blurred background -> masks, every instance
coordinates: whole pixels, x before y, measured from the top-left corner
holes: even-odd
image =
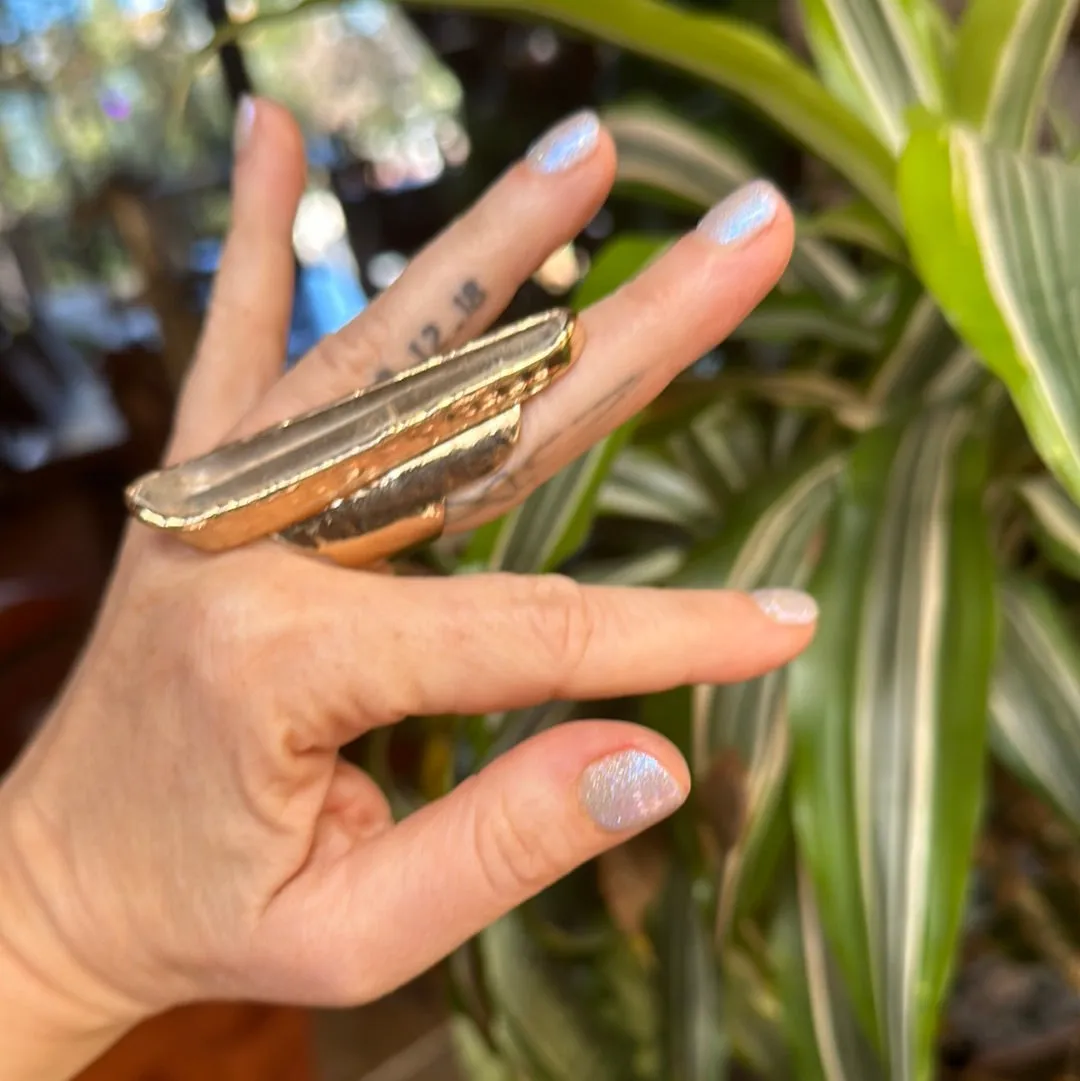
[[[684,58],[665,66],[540,23],[369,0],[0,0],[0,773],[40,722],[77,655],[102,592],[124,522],[122,487],[157,462],[207,304],[227,223],[234,107],[248,91],[275,98],[296,113],[305,135],[310,180],[293,231],[298,274],[287,365],[356,315],[398,276],[414,252],[467,205],[550,124],[582,106],[662,105],[665,121],[622,117],[632,167],[584,233],[546,262],[512,302],[506,320],[610,289],[752,167],[788,192],[799,216],[800,246],[791,276],[741,333],[698,364],[616,456],[604,485],[579,483],[581,535],[553,539],[542,560],[525,543],[509,570],[547,569],[552,551],[591,581],[661,582],[703,554],[714,586],[744,565],[722,547],[758,541],[739,523],[765,521],[775,541],[799,530],[750,497],[809,453],[847,455],[866,430],[892,421],[891,402],[916,415],[934,398],[939,373],[965,402],[993,403],[990,535],[1001,563],[1036,580],[1068,613],[1055,628],[1080,626],[1080,509],[1038,505],[1028,517],[1001,495],[1027,481],[1057,494],[1020,422],[938,309],[938,282],[912,262],[890,184],[899,141],[848,76],[892,78],[893,45],[857,0],[634,0],[635,12],[667,10]],[[608,1061],[607,1078],[901,1079],[898,1073],[794,1071],[781,948],[797,861],[787,813],[787,707],[773,684],[711,701],[708,734],[692,746],[700,800],[661,837],[616,853],[553,893],[512,932],[390,998],[363,1010],[324,1013],[208,1003],[145,1024],[84,1076],[85,1081],[465,1081],[454,1059],[449,1005],[472,1026],[456,1030],[468,1077],[493,1081],[591,1081],[575,1062]],[[987,791],[970,896],[964,893],[972,846],[963,808],[949,876],[922,869],[966,915],[953,996],[924,1052],[941,1077],[1075,1077],[1080,1055],[1080,765],[1080,648],[1060,647],[1072,668],[1052,688],[1029,656],[1021,721],[1039,727],[1040,738],[986,756]],[[1053,124],[1032,95],[1041,146],[1080,168],[1080,53],[1072,0],[969,0],[990,16],[970,29],[967,63],[991,56],[1004,71],[1052,57]],[[489,755],[572,711],[404,726],[372,753],[411,794],[432,798]],[[796,61],[737,49],[756,113],[734,94],[744,73],[699,60],[683,11],[740,19],[817,68],[834,97],[809,100],[799,72],[779,85]],[[743,844],[757,812],[783,823],[746,920],[727,941],[713,910],[732,912],[727,857]],[[936,12],[933,31],[950,49],[966,0],[866,0],[866,11]],[[497,1065],[487,1051],[555,1046],[565,1035],[564,1071]],[[821,999],[835,1007],[830,983],[801,971],[795,987],[822,1049]],[[1075,315],[1080,270],[1063,257],[1046,291]],[[1008,10],[1034,43],[1015,64],[993,18]],[[933,737],[949,769],[972,757],[965,747],[946,747],[953,716],[945,707]],[[564,970],[545,1001],[533,976],[554,956]],[[666,948],[677,948],[687,986],[666,985]],[[605,13],[609,38],[620,37],[616,1],[581,0]],[[855,59],[845,68],[824,11],[835,16]],[[982,774],[950,794],[982,808]],[[935,1019],[940,1003],[917,982],[903,985]],[[609,714],[649,720],[648,703],[615,704]],[[679,1030],[693,1051],[669,1059],[668,1031]],[[611,1046],[632,1048],[635,1072],[619,1072]],[[1065,28],[1048,51],[1038,29],[1054,17]],[[811,527],[801,539],[817,560],[827,537]],[[664,719],[691,717],[687,703],[663,703]],[[1080,314],[1074,317],[1064,363],[1075,362]],[[1058,309],[1037,295],[1026,299],[1041,318]],[[646,921],[667,881],[659,927]],[[970,692],[985,723],[986,686]],[[805,14],[817,13],[819,37],[805,35]],[[900,651],[890,623],[881,656]],[[521,960],[512,982],[497,959]],[[882,183],[861,184],[885,160]],[[844,682],[856,666],[839,657]],[[951,837],[947,808],[936,822]],[[948,768],[933,782],[949,791]]]

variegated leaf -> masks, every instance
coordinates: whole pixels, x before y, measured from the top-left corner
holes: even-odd
[[[861,1026],[825,935],[809,875],[799,867],[778,913],[773,933],[772,955],[778,974],[783,1010],[782,1015],[799,1081],[886,1081],[888,1075]]]
[[[835,99],[797,57],[772,37],[747,22],[648,0],[455,0],[458,8],[524,14],[552,21],[675,68],[743,98],[844,175],[894,226],[898,221],[893,178],[893,162],[887,149],[858,116]],[[408,6],[434,6],[446,0],[407,0]]]
[[[742,153],[715,135],[697,127],[654,105],[621,106],[606,110],[603,117],[618,149],[618,180],[644,185],[683,199],[701,209],[707,208],[756,178],[757,173]],[[830,245],[810,236],[800,236],[792,260],[793,273],[805,284],[836,304],[852,302],[862,293],[864,281],[852,264]],[[880,215],[876,223],[896,243],[896,233]]]
[[[673,868],[659,908],[653,937],[660,968],[663,1062],[662,1075],[666,1081],[725,1081],[728,1052],[722,1022],[719,968],[701,908],[693,893],[693,883],[684,867],[676,864]]]
[[[458,1065],[468,1081],[515,1081],[514,1070],[486,1041],[471,1018],[459,1014],[452,1017],[450,1024],[450,1033]]]
[[[991,691],[991,744],[998,758],[1018,776],[1049,800],[1076,828],[1080,829],[1080,638],[1049,591],[1030,583],[1010,580],[1001,587],[1002,639]]]
[[[1075,499],[1080,499],[1080,369],[1074,360],[1080,351],[1080,266],[1073,239],[1080,231],[1080,168],[992,147],[970,130],[925,119],[913,136],[901,165],[900,188],[912,251],[923,277],[952,322],[973,349],[1007,386],[1037,451]]]
[[[938,1016],[952,967],[982,793],[987,691],[995,640],[994,577],[981,505],[985,476],[984,443],[973,434],[973,414],[961,409],[930,410],[905,427],[879,430],[862,437],[851,459],[825,554],[812,588],[822,607],[817,639],[791,667],[789,694],[795,747],[792,789],[799,849],[811,877],[827,934],[862,1024],[880,1045],[893,1081],[920,1081],[930,1075]]]
[[[722,968],[724,977],[723,997],[732,1057],[747,1065],[756,1076],[771,1081],[803,1081],[795,1074],[784,1022],[784,1007],[769,956],[760,957],[747,949],[731,946],[724,953]]]
[[[731,400],[721,400],[699,412],[684,431],[678,432],[669,439],[672,453],[683,469],[699,478],[716,497],[744,491],[766,469],[767,461],[766,433],[761,423]]]
[[[685,549],[675,546],[665,546],[637,554],[600,560],[593,560],[574,570],[573,577],[586,584],[595,584],[629,586],[653,586],[666,582],[681,569],[687,557]]]
[[[584,1078],[606,1081],[625,1081],[633,1076],[631,1048],[587,1010],[572,990],[571,973],[561,973],[559,964],[545,957],[537,942],[527,933],[521,913],[511,913],[480,934],[480,949],[488,989],[496,1012],[491,1032],[500,1051],[526,1072],[531,1081],[579,1081]]]
[[[810,218],[799,222],[799,236],[807,238],[817,238],[858,247],[874,252],[892,261],[902,263],[907,260],[907,252],[903,241],[875,209],[863,200],[856,200],[840,206],[824,210]]]
[[[843,350],[873,355],[879,352],[882,342],[881,330],[854,314],[823,302],[820,298],[805,293],[801,295],[774,295],[765,299],[730,336],[734,340],[754,340],[784,342],[821,342]]]
[[[721,375],[716,381],[717,387],[724,393],[745,395],[791,409],[821,410],[831,413],[839,423],[856,431],[866,430],[878,421],[882,409],[868,403],[855,387],[816,368],[786,370],[767,374],[735,373]]]
[[[1080,510],[1056,481],[1047,475],[1027,479],[1018,485],[1018,492],[1031,514],[1036,538],[1043,553],[1052,564],[1069,576],[1080,579]]]
[[[955,348],[956,338],[933,298],[924,294],[914,301],[892,344],[874,374],[866,393],[868,403],[881,407],[902,398],[912,399],[917,396],[940,369],[945,359]]]
[[[944,79],[939,51],[941,12],[934,0],[801,0],[808,36],[823,74],[836,93],[859,111],[896,154],[902,149],[907,135],[905,112],[912,104],[921,103],[938,110],[944,102]]]
[[[705,485],[693,475],[677,467],[654,450],[641,447],[626,447],[615,459],[600,489],[597,506],[599,512],[629,518],[671,523],[699,533],[716,527],[720,509],[713,495]]]
[[[769,847],[766,843],[787,775],[789,740],[786,718],[786,676],[782,670],[753,681],[721,687],[703,686],[694,691],[692,741],[695,772],[704,771],[717,751],[734,750],[738,756],[744,785],[742,830],[736,844],[724,854],[718,902],[718,934],[725,939],[746,893],[753,898],[770,868],[759,866]],[[749,499],[736,512],[719,540],[696,554],[674,581],[680,586],[747,590],[762,587],[804,587],[814,566],[822,524],[835,494],[844,459],[838,452],[803,468]]]
[[[990,141],[1021,150],[1034,145],[1046,104],[1047,90],[1062,55],[1068,32],[1077,14],[1078,0],[972,0],[967,9],[957,39],[956,62],[953,69],[952,111],[957,118],[981,129]]]

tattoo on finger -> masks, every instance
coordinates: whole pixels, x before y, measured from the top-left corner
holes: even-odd
[[[469,278],[455,291],[450,300],[448,317],[440,320],[430,320],[408,344],[408,352],[413,359],[421,363],[446,350],[449,343],[456,339],[468,321],[483,305],[487,299],[487,293],[475,279]]]
[[[549,456],[557,439],[536,447],[519,459],[512,458],[496,472],[448,498],[448,507],[455,521],[471,519],[474,514],[500,514],[518,504],[547,478],[540,458]],[[613,412],[625,412],[617,407],[643,378],[640,372],[633,372],[562,427],[562,433],[571,437],[583,428],[607,430],[608,435],[623,419],[610,420]]]

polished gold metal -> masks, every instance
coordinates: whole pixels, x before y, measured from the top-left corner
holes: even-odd
[[[472,428],[395,468],[371,484],[335,502],[323,512],[280,532],[276,538],[347,566],[362,566],[440,536],[444,523],[446,494],[492,473],[508,459],[520,432],[521,405],[515,405],[509,410]]]
[[[175,535],[195,547],[217,552],[272,535],[296,547],[351,565],[371,561],[441,533],[445,496],[495,470],[510,454],[520,425],[520,405],[562,375],[581,352],[581,333],[571,311],[557,309],[514,324],[332,404],[227,445],[196,459],[145,475],[130,486],[126,494],[130,513],[145,523]]]

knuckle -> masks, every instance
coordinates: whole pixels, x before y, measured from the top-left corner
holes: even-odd
[[[285,630],[273,616],[274,605],[264,586],[247,575],[224,581],[212,574],[183,593],[173,611],[174,624],[187,644],[184,659],[185,675],[194,685],[213,690],[215,695],[246,694],[251,680],[268,671],[279,672],[288,653]]]
[[[475,852],[484,884],[492,896],[508,905],[537,893],[563,872],[565,862],[560,851],[559,835],[542,816],[530,814],[527,807],[513,807],[503,794],[494,809],[478,811],[475,820]]]
[[[372,306],[358,319],[341,330],[325,338],[316,346],[315,353],[319,367],[332,378],[351,386],[359,376],[370,374],[379,366],[386,352],[392,330],[376,307]]]
[[[587,654],[596,630],[597,617],[586,590],[577,582],[567,576],[552,574],[532,579],[529,613],[535,624],[536,637],[550,656],[555,672],[572,673]]]

